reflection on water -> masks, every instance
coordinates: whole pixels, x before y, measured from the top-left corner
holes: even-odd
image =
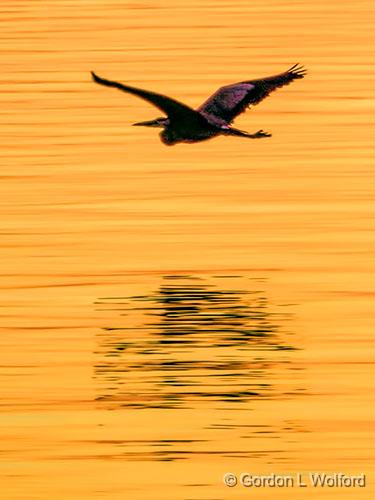
[[[158,289],[146,295],[103,298],[96,302],[97,307],[111,313],[111,320],[117,326],[105,326],[98,335],[97,363],[94,369],[99,388],[98,401],[108,403],[110,407],[153,408],[193,408],[201,404],[234,403],[244,403],[259,398],[272,398],[280,396],[272,382],[272,373],[277,366],[291,363],[290,354],[286,352],[294,349],[286,340],[287,326],[292,314],[270,305],[265,292],[254,288],[254,282],[243,277],[219,276],[206,279],[194,276],[165,275]]]
[[[312,470],[368,473],[369,486],[358,494],[357,489],[310,489],[305,496],[316,500],[374,499],[373,395],[374,297],[374,94],[373,33],[374,2],[249,0],[133,1],[1,1],[2,26],[1,195],[3,281],[0,388],[2,409],[1,498],[16,500],[107,500],[251,498],[251,491],[224,487],[221,478],[226,470],[276,473]],[[156,118],[152,107],[138,99],[96,87],[89,78],[90,69],[139,87],[167,93],[196,107],[222,84],[275,74],[297,61],[307,66],[310,76],[298,84],[281,89],[236,121],[237,128],[272,131],[272,139],[265,141],[217,140],[165,149],[152,131],[133,128],[131,122]],[[197,279],[171,276],[161,280],[159,273],[173,269],[199,270],[203,273],[251,273],[268,277],[269,283],[234,277]],[[299,488],[256,491],[257,498],[303,499]],[[100,301],[100,312],[93,311],[93,299],[120,296]],[[299,308],[275,306],[297,299]],[[187,458],[170,466],[161,460]],[[296,395],[304,387],[308,397]],[[288,351],[290,344],[303,350]],[[286,311],[298,312],[298,320]]]

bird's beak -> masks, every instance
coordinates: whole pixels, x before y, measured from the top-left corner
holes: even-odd
[[[155,127],[162,127],[158,120],[149,120],[151,121],[138,122],[133,124],[133,126],[138,126]]]

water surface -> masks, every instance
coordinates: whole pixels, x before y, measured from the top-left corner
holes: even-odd
[[[1,339],[2,452],[1,481],[4,498],[13,500],[154,498],[158,500],[247,498],[251,492],[241,487],[228,488],[221,482],[224,472],[287,473],[325,471],[368,474],[366,489],[308,489],[302,493],[310,498],[374,498],[373,403],[374,194],[373,5],[368,1],[350,2],[212,1],[79,2],[54,2],[2,2],[1,176],[3,327]],[[271,131],[273,138],[256,141],[225,137],[194,145],[162,146],[155,130],[129,126],[159,115],[143,101],[91,83],[89,72],[163,92],[198,107],[219,85],[280,72],[299,61],[309,69],[308,77],[280,90],[235,122],[239,129]],[[300,489],[256,490],[261,498],[301,498]]]

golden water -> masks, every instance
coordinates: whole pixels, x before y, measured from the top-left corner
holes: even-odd
[[[2,404],[1,490],[3,499],[171,499],[288,498],[374,498],[373,358],[374,237],[374,72],[373,3],[369,1],[198,1],[3,1],[1,5],[2,32],[1,155],[2,318],[0,391]],[[169,94],[197,106],[221,84],[282,72],[297,61],[309,68],[308,77],[280,90],[235,122],[240,129],[272,131],[273,138],[254,141],[224,137],[198,144],[163,147],[154,129],[132,128],[131,123],[159,116],[146,102],[91,83],[89,72]],[[367,488],[263,488],[253,492],[241,486],[227,488],[222,481],[223,473],[293,474],[313,471],[367,474]]]

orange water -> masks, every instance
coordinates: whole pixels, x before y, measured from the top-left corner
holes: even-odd
[[[227,488],[222,481],[223,473],[293,474],[320,471],[367,475],[367,488],[260,488],[255,494],[262,498],[374,498],[373,403],[374,193],[373,2],[194,1],[190,2],[61,1],[1,2],[2,27],[1,160],[2,266],[3,282],[1,351],[2,442],[1,487],[3,499],[211,499],[248,498],[253,492],[241,486]],[[163,147],[154,129],[131,128],[131,123],[153,118],[161,114],[139,99],[91,83],[89,72],[169,94],[196,107],[220,85],[281,72],[300,60],[309,70],[308,78],[283,88],[235,122],[239,129],[272,131],[272,138],[254,141],[225,137],[199,144]]]

